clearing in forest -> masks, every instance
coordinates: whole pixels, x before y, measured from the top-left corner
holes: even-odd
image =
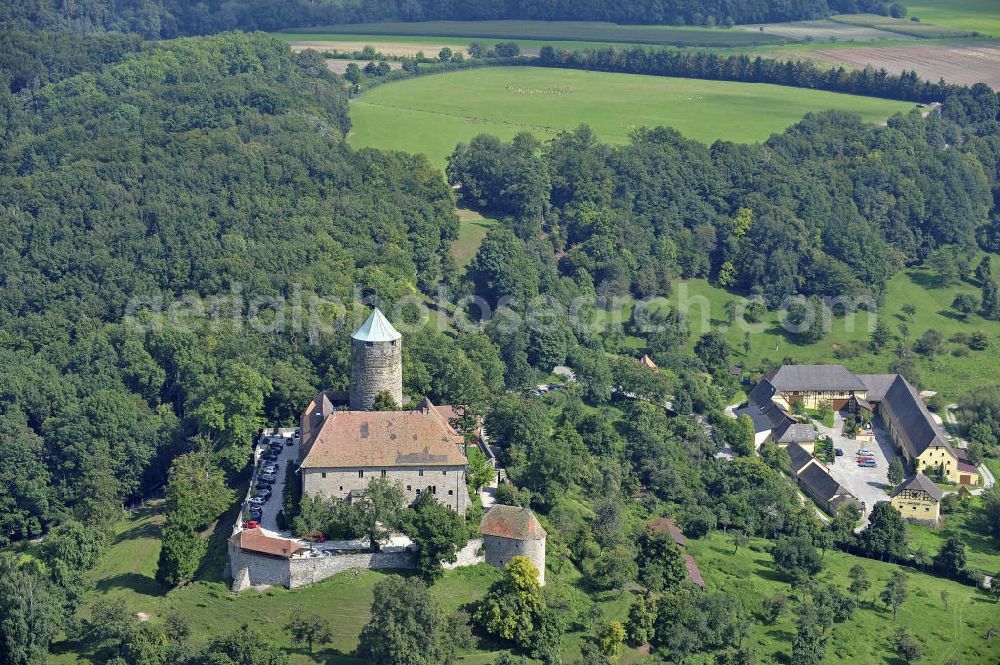
[[[848,110],[873,123],[914,107],[909,103],[766,84],[726,82],[572,70],[519,67],[502,67],[468,70],[399,81],[380,86],[364,94],[351,105],[353,128],[350,141],[355,147],[369,146],[425,154],[439,168],[457,144],[483,132],[509,139],[520,131],[530,131],[542,140],[587,122],[604,141],[623,144],[634,130],[641,127],[670,126],[693,139],[709,142],[719,139],[743,142],[761,141],[801,119],[806,113],[828,109]]]

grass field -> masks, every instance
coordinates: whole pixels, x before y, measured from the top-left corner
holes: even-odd
[[[876,313],[898,337],[900,324],[905,324],[911,342],[931,327],[943,333],[946,339],[955,334],[983,330],[992,342],[987,350],[954,356],[953,351],[964,345],[946,342],[947,352],[931,360],[915,354],[918,370],[925,388],[938,391],[950,402],[983,386],[995,384],[1000,370],[1000,323],[973,315],[962,321],[948,308],[958,291],[978,292],[978,288],[966,283],[945,287],[937,286],[930,272],[921,268],[903,270],[889,281],[885,300]],[[743,356],[744,331],[737,326],[729,327],[725,307],[727,302],[740,297],[701,280],[687,280],[677,283],[667,300],[674,306],[687,304],[693,337],[711,329],[723,332],[733,349],[732,362],[751,368],[757,367],[765,358],[780,363],[786,356],[798,363],[841,363],[856,372],[885,372],[894,358],[891,348],[875,355],[868,350],[868,315],[861,310],[854,319],[833,318],[829,335],[815,344],[801,345],[791,340],[779,325],[781,312],[770,312],[757,330],[750,335],[751,348],[748,356]],[[912,319],[900,310],[908,302],[918,308]]]
[[[479,213],[470,209],[459,208],[457,211],[460,223],[459,236],[452,244],[452,252],[457,266],[461,268],[465,266],[471,261],[490,227],[496,225],[496,220],[484,217]]]
[[[622,25],[602,22],[566,21],[497,20],[493,21],[444,21],[348,24],[303,28],[286,31],[306,35],[321,33],[336,33],[348,35],[388,35],[429,36],[487,40],[541,40],[545,42],[610,42],[614,43],[689,46],[746,46],[787,41],[788,37],[733,28],[684,27],[648,25]]]
[[[737,83],[570,70],[504,67],[461,71],[406,80],[380,86],[361,96],[350,106],[353,125],[350,141],[354,147],[370,146],[425,154],[440,168],[456,144],[483,132],[509,139],[521,131],[530,131],[543,140],[586,121],[605,142],[624,143],[636,127],[669,125],[689,137],[706,142],[722,139],[747,142],[760,141],[801,119],[807,112],[833,108],[852,111],[873,122],[913,107],[909,103],[763,84]]]
[[[373,587],[386,573],[370,571],[345,573],[294,591],[277,588],[231,595],[225,582],[206,570],[197,582],[168,592],[153,580],[159,548],[160,503],[153,505],[122,524],[118,537],[92,575],[96,585],[89,602],[101,594],[124,598],[132,611],[148,613],[151,621],[158,621],[171,610],[179,610],[191,621],[195,645],[245,624],[252,625],[270,641],[288,652],[294,665],[361,663],[351,656],[361,629],[368,620]],[[942,663],[955,656],[965,665],[996,663],[1000,653],[1000,640],[986,641],[983,637],[990,627],[1000,628],[998,606],[970,587],[907,570],[910,575],[910,597],[902,607],[897,623],[921,635],[927,663]],[[710,591],[724,591],[735,596],[751,611],[760,607],[763,600],[779,592],[791,594],[790,586],[772,572],[766,541],[755,539],[734,554],[726,535],[716,532],[701,540],[689,539],[688,550],[695,556]],[[873,662],[892,662],[891,615],[884,607],[865,604],[848,623],[835,626],[826,662],[863,665]],[[485,565],[448,572],[431,590],[443,609],[450,612],[477,598],[500,573]],[[820,582],[846,589],[848,568],[859,562],[868,569],[873,585],[867,600],[874,599],[895,566],[831,551],[825,553]],[[334,639],[311,654],[291,644],[282,627],[295,610],[325,616],[333,625]],[[794,635],[794,617],[787,613],[773,625],[754,625],[747,635],[763,662],[784,662]],[[560,586],[574,607],[588,602],[578,587],[579,575],[569,566],[559,573],[549,570],[550,583]],[[631,595],[608,594],[598,600],[608,619],[625,619]],[[74,653],[74,643],[56,642],[50,662],[56,664],[81,663],[88,654]],[[477,650],[463,655],[462,664],[488,665],[496,659],[499,649],[482,643]],[[580,656],[581,636],[571,632],[564,641],[567,663]],[[618,664],[627,665],[641,661],[639,651],[627,650]],[[948,609],[944,608],[940,592],[948,591]]]
[[[894,359],[895,342],[901,337],[900,324],[908,328],[907,340],[911,343],[928,329],[935,329],[945,336],[944,352],[932,359],[913,354],[923,387],[940,393],[949,403],[984,386],[995,385],[1000,369],[1000,323],[974,315],[961,320],[949,307],[958,291],[979,293],[977,286],[965,283],[944,287],[938,286],[928,270],[917,267],[901,271],[889,281],[885,298],[872,319],[863,309],[852,318],[831,318],[828,336],[814,344],[798,344],[780,326],[783,311],[769,312],[750,332],[750,352],[745,355],[742,347],[746,330],[739,325],[729,325],[726,304],[743,298],[700,279],[682,280],[674,283],[670,294],[649,304],[649,308],[677,307],[688,314],[692,339],[710,331],[722,332],[731,348],[730,363],[744,367],[752,377],[763,361],[782,363],[786,357],[799,364],[842,364],[857,373],[885,373]],[[868,349],[869,320],[873,326],[879,316],[888,326],[896,339],[879,355]],[[983,351],[968,351],[964,344],[949,341],[954,334],[984,331],[990,339],[990,347]],[[628,320],[633,314],[635,301],[624,299],[622,311],[614,316],[617,320]],[[640,337],[626,337],[623,343],[640,354],[645,342]],[[911,302],[917,309],[912,318],[902,312],[902,306]],[[606,318],[595,324],[596,331],[604,330]],[[995,263],[1000,257],[992,254]]]
[[[971,497],[961,511],[944,516],[944,527],[936,528],[907,523],[907,537],[911,550],[922,547],[929,556],[936,554],[947,539],[952,536],[958,536],[967,546],[967,567],[977,569],[989,575],[1000,573],[1000,548],[996,542],[974,529],[972,525],[975,519],[974,510],[981,501],[980,497]]]
[[[226,525],[210,539],[210,553],[193,583],[169,591],[154,580],[159,553],[162,500],[138,512],[121,524],[115,540],[91,575],[95,587],[87,596],[87,606],[101,596],[124,599],[131,611],[147,613],[150,621],[159,621],[172,610],[180,611],[192,624],[192,642],[197,646],[246,624],[254,627],[272,643],[289,653],[292,665],[359,665],[364,662],[351,656],[358,643],[358,635],[368,620],[374,585],[389,573],[374,571],[353,571],[340,574],[313,585],[292,591],[279,587],[233,594],[221,576],[225,553],[224,533],[229,534]],[[430,590],[444,611],[451,612],[478,599],[500,574],[498,570],[484,564],[447,572]],[[325,617],[331,624],[335,639],[309,655],[304,648],[294,646],[282,627],[296,610]],[[578,587],[579,572],[567,565],[559,574],[550,573],[550,585],[559,585],[575,607],[592,604]],[[65,665],[90,662],[77,644],[63,640],[53,644],[50,664]],[[491,665],[503,648],[481,641],[475,650],[463,655],[460,662],[467,665]],[[598,601],[607,618],[625,620],[630,598],[613,594]],[[579,658],[583,637],[573,632],[565,637],[564,648],[568,660]],[[639,652],[629,651],[619,665],[635,662]],[[230,524],[228,514],[219,524]]]
[[[909,579],[909,597],[901,608],[894,626],[891,612],[879,602],[873,605],[891,572],[900,568],[894,565],[855,557],[836,551],[827,551],[824,556],[824,569],[817,578],[822,585],[835,585],[846,593],[849,583],[848,570],[858,562],[867,569],[873,585],[861,607],[848,622],[834,625],[824,662],[840,665],[867,665],[871,663],[902,663],[895,654],[893,638],[896,625],[905,627],[921,641],[924,663],[943,664],[956,657],[964,665],[994,665],[1000,657],[1000,639],[984,639],[989,628],[1000,630],[1000,607],[973,588],[906,569]],[[688,549],[694,556],[705,578],[708,589],[736,596],[749,608],[759,608],[763,600],[778,593],[791,594],[790,586],[773,572],[765,541],[752,539],[749,547],[741,547],[736,554],[724,534],[716,532],[704,539],[688,541]],[[762,663],[786,663],[795,634],[794,614],[784,614],[774,625],[753,625],[747,636]],[[946,609],[940,596],[944,590],[949,597]]]
[[[849,14],[832,17],[831,21],[851,26],[862,27],[924,39],[942,39],[969,36],[972,30],[946,26],[925,22],[914,22],[907,19],[900,19],[872,14]]]
[[[909,17],[917,16],[923,22],[978,32],[1000,38],[1000,0],[913,0],[906,3]]]

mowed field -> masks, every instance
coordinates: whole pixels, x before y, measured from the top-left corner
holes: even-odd
[[[913,0],[905,3],[908,10],[908,15],[919,17],[920,21],[967,30],[979,32],[1000,39],[1000,0]]]
[[[623,144],[637,127],[671,126],[690,138],[706,142],[721,139],[744,142],[760,141],[801,119],[808,112],[835,108],[860,114],[866,121],[875,122],[914,107],[908,103],[771,85],[696,80],[585,71],[516,67],[498,67],[427,76],[383,85],[364,94],[351,105],[353,129],[349,140],[354,147],[369,146],[425,154],[439,168],[456,145],[480,133],[491,133],[507,139],[524,130],[544,139],[587,122],[604,141]]]
[[[856,68],[862,68],[868,65],[895,73],[912,70],[925,80],[936,81],[942,78],[951,83],[969,85],[982,82],[995,89],[1000,89],[1000,43],[974,42],[963,44],[932,44],[922,42],[911,45],[875,46],[827,49],[812,51],[809,56],[831,64],[841,64]]]

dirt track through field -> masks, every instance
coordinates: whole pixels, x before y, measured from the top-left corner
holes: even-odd
[[[1000,44],[995,43],[971,44],[948,45],[913,45],[877,47],[840,48],[815,51],[811,54],[824,60],[856,67],[863,67],[869,64],[876,68],[884,68],[892,74],[907,70],[914,70],[921,78],[935,82],[942,78],[949,83],[962,84],[986,83],[995,90],[1000,89]]]

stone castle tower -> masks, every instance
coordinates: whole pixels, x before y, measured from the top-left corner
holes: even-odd
[[[402,406],[402,350],[401,335],[384,316],[379,309],[375,308],[371,315],[351,336],[351,362],[349,406],[351,410],[370,410],[376,397],[380,392],[387,391],[398,405]]]

